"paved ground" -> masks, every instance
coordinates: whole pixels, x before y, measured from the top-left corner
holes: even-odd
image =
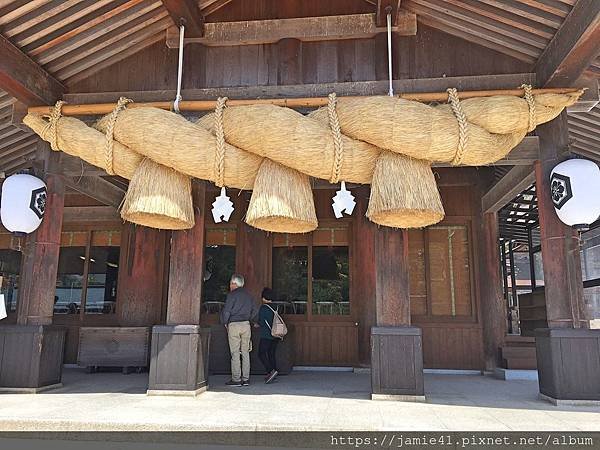
[[[410,403],[369,400],[369,375],[365,373],[337,372],[297,372],[280,378],[275,384],[265,385],[260,377],[256,377],[252,386],[245,388],[229,388],[224,386],[226,378],[222,376],[211,377],[211,390],[195,398],[167,397],[149,397],[145,395],[147,374],[98,373],[90,375],[75,369],[66,369],[63,388],[36,395],[14,394],[0,394],[0,430],[277,430],[541,430],[573,430],[600,431],[600,407],[557,407],[538,399],[537,381],[503,381],[480,375],[425,375],[427,403]]]

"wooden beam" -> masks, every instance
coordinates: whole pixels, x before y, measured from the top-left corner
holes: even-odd
[[[369,81],[269,86],[230,87],[195,89],[184,89],[181,94],[185,100],[211,100],[225,96],[231,99],[279,98],[287,98],[327,96],[332,92],[336,92],[338,96],[354,96],[387,95],[388,89],[388,81]],[[531,73],[514,74],[412,79],[393,80],[394,92],[413,93],[444,91],[450,87],[454,87],[461,91],[473,90],[512,89],[522,84],[530,84],[535,85],[535,75]],[[176,90],[157,90],[153,91],[130,91],[64,94],[64,100],[71,104],[115,103],[121,95],[132,99],[136,102],[149,102],[171,100],[176,96]]]
[[[120,215],[116,208],[109,206],[91,206],[87,207],[68,207],[64,208],[63,223],[77,222],[79,223],[84,222],[122,222]]]
[[[539,138],[536,136],[526,136],[506,157],[492,164],[496,166],[501,165],[516,165],[514,166],[532,165],[539,157]]]
[[[67,154],[63,152],[59,152],[57,165],[53,172],[66,177],[76,177],[74,178],[97,176],[107,175],[104,170],[92,165],[81,159]]]
[[[22,52],[4,37],[0,34],[0,87],[18,100],[28,105],[37,104],[52,104],[62,97],[66,90],[62,84]]]
[[[600,83],[598,79],[595,78],[590,80],[584,80],[580,79],[577,83],[578,87],[583,87],[586,89],[584,93],[575,104],[567,108],[567,113],[585,113],[590,111],[598,105],[600,101]]]
[[[526,136],[506,157],[495,162],[490,166],[523,166],[532,165],[539,157],[539,138],[536,136]],[[431,167],[456,167],[448,163],[433,163]]]
[[[376,15],[372,13],[346,15],[262,20],[231,22],[222,22],[206,23],[204,29],[204,36],[199,38],[185,38],[184,44],[197,43],[209,46],[227,46],[254,45],[275,43],[284,38],[292,38],[304,41],[317,41],[370,38],[387,29],[376,26]],[[398,14],[398,23],[392,29],[395,33],[405,36],[412,36],[416,34],[416,15],[402,10]],[[167,30],[167,47],[176,49],[179,45],[179,32],[176,27],[172,27]]]
[[[85,176],[83,177],[65,177],[65,185],[68,187],[99,201],[104,204],[118,209],[123,200],[125,193],[122,189],[110,182],[97,176]]]
[[[185,27],[185,36],[192,38],[199,38],[203,36],[204,32],[204,20],[199,8],[195,0],[162,0],[162,3],[169,13],[176,27],[179,27],[182,23]]]
[[[505,175],[489,190],[482,196],[482,213],[491,213],[499,211],[505,205],[521,192],[535,182],[535,175],[534,166],[515,166]]]
[[[570,86],[580,77],[600,53],[600,0],[579,0],[574,6],[553,38],[540,57],[536,65],[536,71],[539,86]]]

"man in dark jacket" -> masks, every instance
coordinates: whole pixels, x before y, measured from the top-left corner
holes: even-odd
[[[257,306],[254,300],[250,294],[244,287],[244,276],[237,274],[231,276],[230,285],[230,292],[227,296],[225,304],[221,314],[221,323],[225,325],[228,334],[228,338],[231,356],[231,370],[232,376],[230,381],[225,384],[232,386],[249,386],[250,370],[251,330],[250,321],[254,319],[257,314]]]

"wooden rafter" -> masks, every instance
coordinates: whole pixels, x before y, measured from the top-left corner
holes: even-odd
[[[203,15],[207,16],[215,12],[232,2],[232,0],[200,0],[199,6]]]
[[[195,0],[162,0],[163,5],[167,9],[176,27],[182,24],[185,26],[185,36],[198,38],[203,36],[204,28],[204,20],[199,8]]]
[[[537,79],[540,86],[556,86],[561,85],[566,86],[574,84],[600,53],[600,0],[579,0],[575,5],[552,40],[548,45],[539,59],[536,66]]]

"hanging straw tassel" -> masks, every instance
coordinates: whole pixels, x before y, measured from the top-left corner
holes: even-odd
[[[434,176],[428,161],[409,158],[389,152],[382,152],[377,161],[371,187],[371,193],[366,217],[377,224],[396,228],[419,228],[437,223],[444,218],[444,210]]]
[[[130,182],[121,211],[121,217],[127,221],[154,228],[175,230],[188,229],[194,226],[194,215],[191,191],[191,181],[190,177],[167,167],[161,165],[149,159],[145,158],[137,168]]]
[[[246,217],[246,222],[256,228],[271,232],[304,233],[315,230],[318,225],[314,204],[313,196],[308,176],[269,160],[265,159],[259,169],[254,186]]]

